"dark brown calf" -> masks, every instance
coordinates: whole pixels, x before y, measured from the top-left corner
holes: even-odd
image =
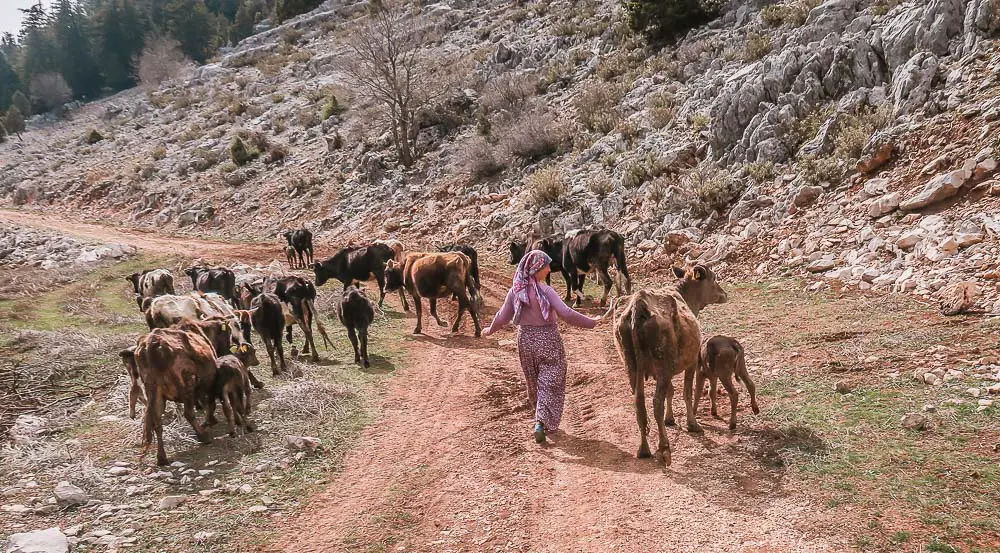
[[[754,414],[759,413],[754,384],[749,377],[745,361],[745,350],[736,339],[724,336],[714,336],[705,342],[701,349],[699,368],[694,403],[695,412],[703,391],[705,379],[710,381],[711,414],[719,419],[717,407],[717,383],[720,379],[730,397],[731,409],[729,425],[730,430],[736,430],[738,394],[733,377],[743,382],[749,393],[751,400],[751,408]]]
[[[216,361],[216,377],[213,391],[214,395],[209,408],[214,408],[214,400],[221,401],[224,414],[227,420],[227,428],[230,436],[235,437],[236,433],[235,429],[238,425],[245,432],[253,432],[255,428],[249,419],[251,405],[249,380],[246,365],[237,355],[244,352],[219,357]]]

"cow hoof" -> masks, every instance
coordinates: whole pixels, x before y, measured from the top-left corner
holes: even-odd
[[[313,354],[311,358],[311,361],[314,363],[320,361],[320,356],[319,358],[318,354]]]
[[[413,332],[414,335],[418,335],[421,334],[421,328],[416,328]]]
[[[640,459],[649,458],[652,456],[648,446],[644,445],[639,447],[636,457]]]
[[[166,466],[170,464],[167,458],[165,457],[163,458],[158,458],[157,461],[157,465],[160,466]]]
[[[702,433],[704,432],[701,426],[697,423],[688,423],[687,428],[689,433]]]
[[[476,338],[480,338],[481,336],[481,331],[476,331],[474,334],[474,335]]]
[[[198,441],[203,445],[209,445],[213,443],[213,440],[211,436],[200,436],[202,437],[198,437]]]
[[[731,423],[729,424],[729,428],[731,431],[735,431],[737,427],[737,424],[735,423]]]
[[[245,427],[245,431],[248,433],[254,432],[256,429],[254,425],[250,423],[246,423]]]
[[[758,406],[756,405],[752,405],[752,412],[755,414],[759,414],[760,412],[760,410]]]
[[[366,368],[370,368],[370,362],[366,359],[364,362],[364,367]]]
[[[711,413],[712,417],[713,417],[717,419],[722,420],[722,417],[718,414],[719,413],[714,411]]]
[[[665,466],[669,466],[671,463],[671,456],[669,451],[658,451],[656,454],[656,460],[660,463]]]
[[[664,424],[667,426],[676,426],[676,421],[672,418],[669,418],[665,419]]]

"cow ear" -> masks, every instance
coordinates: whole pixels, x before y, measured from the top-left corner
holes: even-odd
[[[685,275],[685,271],[683,268],[674,266],[673,265],[672,270],[673,274],[678,278],[683,278]]]
[[[695,280],[704,280],[707,276],[707,269],[701,265],[697,265],[693,268],[693,272]]]
[[[235,345],[231,345],[230,350],[230,351],[232,354],[236,354],[238,351],[238,347]]]

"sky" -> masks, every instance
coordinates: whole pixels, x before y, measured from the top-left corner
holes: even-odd
[[[38,0],[0,0],[0,34],[7,32],[11,32],[16,35],[19,30],[22,17],[22,13],[18,11],[18,8],[26,8],[36,3]],[[48,5],[49,1],[43,0],[43,5]]]

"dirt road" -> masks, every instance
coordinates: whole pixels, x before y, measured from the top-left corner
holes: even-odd
[[[664,470],[653,461],[634,458],[639,439],[630,392],[606,325],[592,331],[563,329],[570,366],[563,428],[544,448],[534,443],[529,433],[532,416],[527,407],[511,329],[492,338],[472,339],[468,320],[461,335],[451,336],[431,323],[425,336],[402,335],[409,360],[390,381],[381,399],[380,415],[324,492],[306,500],[304,508],[283,526],[279,538],[262,550],[271,551],[715,551],[738,552],[843,550],[850,535],[829,511],[811,503],[782,468],[768,463],[764,426],[741,407],[740,431],[730,433],[722,421],[710,419],[705,401],[700,416],[706,434],[693,436],[678,428],[669,429],[674,463]],[[185,238],[178,239],[25,213],[0,210],[0,221],[56,230],[83,238],[136,245],[140,249],[233,261],[269,261],[276,254],[273,248]],[[490,315],[500,302],[509,278],[505,272],[483,271]],[[683,398],[678,392],[674,407],[683,414]],[[449,302],[444,302],[442,316],[453,316]]]
[[[513,330],[481,341],[465,336],[447,336],[446,329],[431,328],[427,337],[405,337],[411,362],[393,378],[384,396],[383,413],[327,491],[312,499],[270,551],[646,551],[831,551],[844,549],[835,521],[829,520],[785,483],[782,469],[765,466],[754,429],[732,433],[702,410],[706,433],[701,437],[670,429],[674,464],[664,471],[652,461],[635,459],[638,435],[629,389],[606,325],[592,331],[564,329],[570,369],[563,430],[545,448],[535,444],[529,434],[531,419],[516,358]],[[496,306],[508,276],[487,271],[484,279],[490,305]],[[741,421],[753,426],[748,412]],[[683,413],[681,394],[674,398]]]

